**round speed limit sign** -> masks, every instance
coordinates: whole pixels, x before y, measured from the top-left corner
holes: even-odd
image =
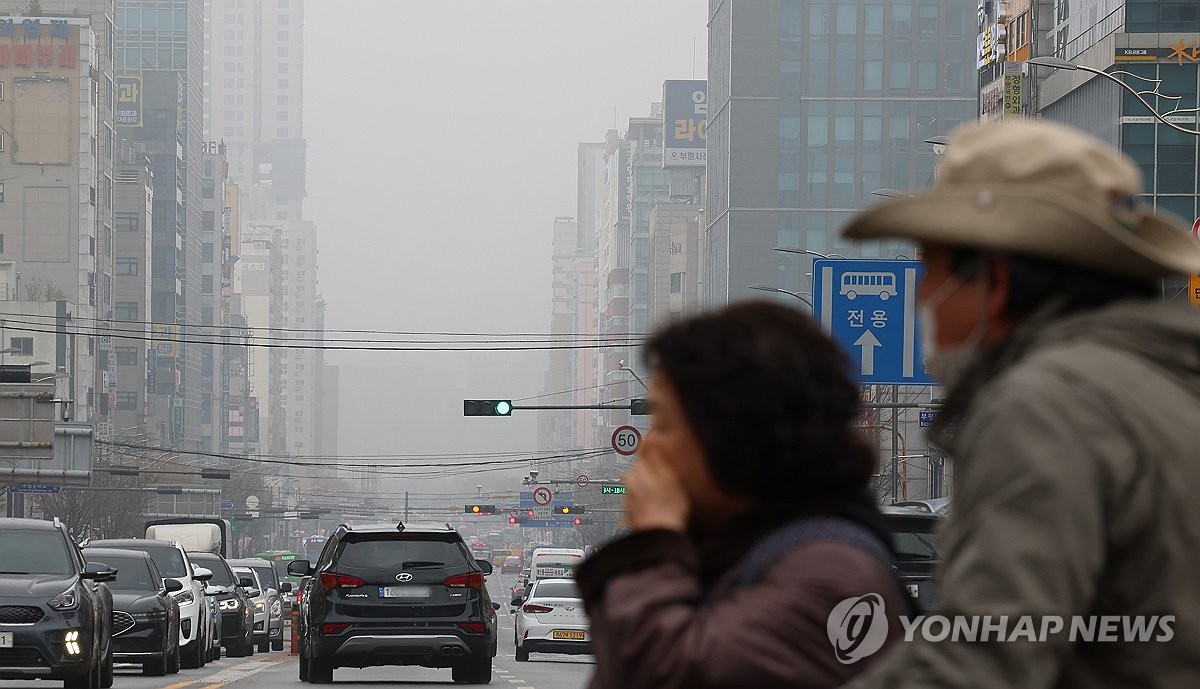
[[[619,454],[623,456],[630,456],[636,453],[641,440],[641,434],[637,428],[630,426],[621,426],[615,430],[612,436],[612,447]]]

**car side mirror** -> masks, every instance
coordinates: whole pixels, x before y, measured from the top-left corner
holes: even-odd
[[[522,598],[520,597],[515,597],[511,600],[511,604],[513,607],[517,607],[521,606],[522,602]]]
[[[213,576],[213,572],[207,568],[199,567],[195,567],[193,574],[193,578],[202,582],[207,582],[211,580]]]
[[[479,566],[485,576],[491,575],[494,571],[494,567],[490,561],[482,559],[477,559],[476,562]]]
[[[289,593],[293,591],[292,583],[287,582],[281,582],[279,591],[282,593]]]
[[[255,588],[257,582],[252,576],[243,576],[238,577],[238,585],[246,589],[251,589]]]
[[[118,574],[118,570],[113,569],[104,563],[96,562],[88,562],[79,576],[83,579],[90,580],[97,582],[105,582],[114,580]]]
[[[164,579],[165,590],[169,593],[180,591],[184,588],[182,583],[175,579],[171,578]]]
[[[497,610],[496,611],[500,610],[501,606],[499,603],[494,603],[493,601],[492,606],[493,610]]]
[[[309,560],[301,560],[297,559],[288,563],[287,568],[287,572],[294,576],[306,576],[311,575],[313,571]]]

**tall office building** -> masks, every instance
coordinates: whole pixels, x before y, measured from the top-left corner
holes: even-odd
[[[151,162],[147,156],[127,153],[125,160],[120,160],[114,170],[115,274],[114,301],[122,306],[123,311],[148,312],[151,299],[152,236],[154,189]],[[148,380],[149,339],[152,333],[149,323],[131,320],[119,324],[119,332],[113,343],[113,365],[116,377],[115,410],[111,420],[115,429],[141,429],[145,432],[156,427],[151,396],[157,381]]]
[[[152,302],[149,312],[140,312],[131,320],[155,322],[156,346],[149,363],[155,383],[154,405],[160,441],[178,447],[198,447],[202,444],[200,427],[201,387],[201,352],[185,340],[175,343],[179,333],[200,325],[202,199],[216,190],[202,187],[202,104],[203,18],[201,0],[182,0],[168,4],[159,0],[118,0],[116,10],[117,129],[119,138],[133,144],[133,150],[150,156],[154,178]]]
[[[710,0],[707,201],[705,205],[705,303],[716,305],[751,296],[750,285],[769,285],[800,292],[812,291],[804,276],[809,262],[771,251],[781,244],[823,253],[891,258],[898,246],[849,246],[838,233],[854,212],[873,202],[872,192],[884,188],[908,190],[929,184],[935,157],[926,139],[948,133],[954,126],[975,117],[977,91],[971,67],[976,48],[973,5],[957,0]]]

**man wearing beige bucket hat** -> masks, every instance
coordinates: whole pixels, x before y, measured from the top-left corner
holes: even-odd
[[[926,269],[918,295],[930,370],[946,387],[946,401],[930,437],[955,460],[953,504],[942,535],[940,615],[963,629],[944,638],[919,631],[850,687],[868,687],[1200,687],[1200,310],[1160,298],[1162,278],[1200,271],[1200,246],[1176,219],[1155,215],[1137,200],[1141,190],[1139,168],[1115,150],[1078,131],[1043,120],[964,126],[950,138],[933,188],[913,196],[884,202],[860,215],[844,233],[854,239],[904,238],[918,242]],[[1014,632],[1024,615],[1033,622],[1033,636]],[[970,640],[969,625],[982,623],[992,633]],[[1129,631],[1138,624],[1150,626],[1147,634]],[[1104,616],[1118,616],[1110,629]]]

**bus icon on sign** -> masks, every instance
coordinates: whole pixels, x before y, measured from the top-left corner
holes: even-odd
[[[860,296],[877,296],[884,301],[897,294],[896,277],[895,273],[873,272],[847,272],[842,275],[840,289],[840,295],[846,296],[849,300],[853,300]]]

